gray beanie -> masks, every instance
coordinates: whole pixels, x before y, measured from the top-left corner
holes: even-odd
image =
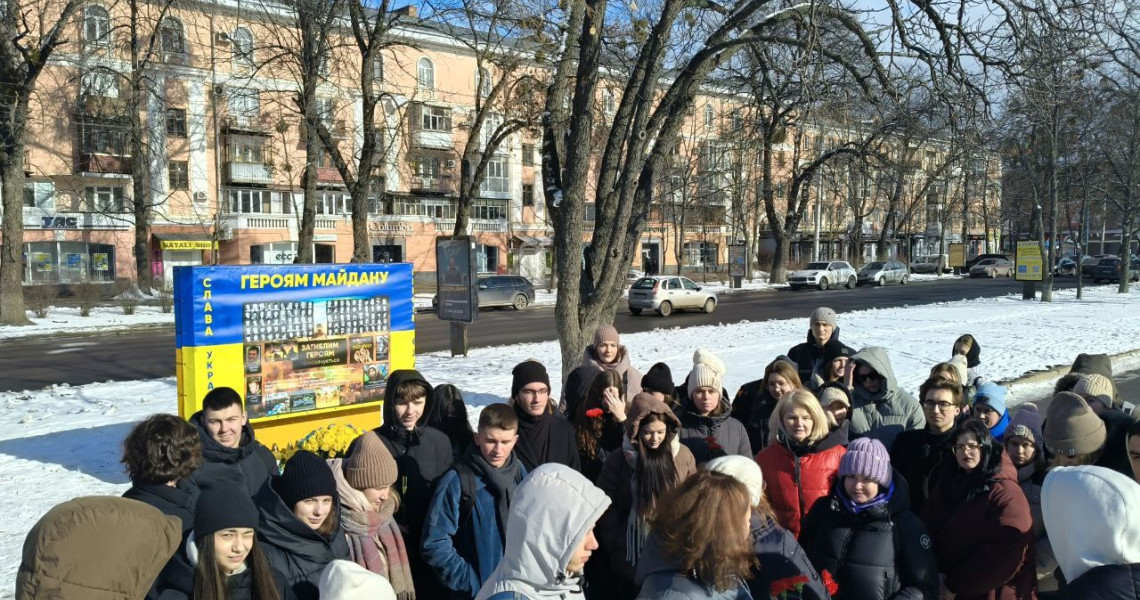
[[[835,327],[837,326],[837,315],[831,308],[825,307],[819,307],[810,315],[809,325],[819,322],[823,322]]]
[[[1083,397],[1070,392],[1061,392],[1054,396],[1047,411],[1043,435],[1046,448],[1053,454],[1059,456],[1077,456],[1091,454],[1103,448],[1106,440],[1106,427],[1101,418],[1094,413]]]

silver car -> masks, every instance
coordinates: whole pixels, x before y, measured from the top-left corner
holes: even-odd
[[[789,287],[794,290],[810,286],[825,290],[831,287],[843,285],[850,289],[856,287],[857,283],[856,271],[847,261],[832,261],[824,262],[811,262],[800,270],[795,271],[788,279]]]
[[[908,284],[909,274],[906,265],[900,262],[893,261],[877,261],[868,263],[861,268],[857,275],[857,285],[874,284],[881,286],[892,283]]]
[[[688,278],[676,276],[650,276],[640,278],[631,286],[628,296],[629,311],[634,315],[640,315],[643,310],[652,310],[663,316],[669,316],[674,310],[699,309],[706,313],[712,313],[715,309],[718,301],[715,293],[705,290]]]
[[[516,310],[522,310],[535,301],[535,292],[533,284],[526,277],[507,275],[494,275],[480,278],[477,282],[478,288],[478,302],[480,308],[489,307],[512,307]],[[438,294],[432,296],[432,305],[433,309],[438,307]]]

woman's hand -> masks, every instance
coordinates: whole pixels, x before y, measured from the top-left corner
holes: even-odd
[[[623,423],[627,420],[625,401],[620,397],[619,390],[615,387],[606,387],[603,393],[603,401],[607,410],[612,414],[615,420],[619,423]]]

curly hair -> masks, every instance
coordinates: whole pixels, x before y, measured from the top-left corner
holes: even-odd
[[[187,421],[169,414],[155,414],[135,425],[123,441],[122,461],[132,482],[136,484],[164,484],[185,479],[197,468],[201,460],[202,448],[198,430]]]
[[[660,509],[650,521],[650,527],[660,541],[662,554],[678,563],[680,573],[693,574],[700,581],[721,591],[732,589],[751,576],[751,569],[758,563],[752,545],[750,531],[743,518],[751,513],[749,493],[744,484],[731,476],[716,472],[701,470],[664,495],[659,504]]]
[[[613,421],[613,415],[605,408],[604,395],[605,388],[614,387],[619,390],[619,395],[624,401],[626,393],[625,387],[620,374],[612,370],[606,370],[599,373],[593,378],[582,402],[578,403],[573,421],[577,446],[582,455],[592,458],[597,457],[598,441],[603,435],[607,423]],[[601,409],[604,413],[601,418],[593,418],[587,415],[591,409]]]

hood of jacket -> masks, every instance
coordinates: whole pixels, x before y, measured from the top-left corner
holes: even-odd
[[[893,398],[898,390],[898,384],[885,348],[873,346],[861,349],[851,359],[856,365],[863,364],[871,368],[881,376],[883,383],[879,391],[874,394],[869,394],[857,381],[852,397],[862,396],[868,400],[876,403]]]
[[[183,536],[179,518],[164,515],[157,509],[141,502],[119,497],[102,496],[77,498],[55,506],[36,523],[25,538],[16,584],[16,597],[21,599],[50,598],[65,600],[135,600],[144,596],[164,566],[177,549]],[[99,560],[92,560],[92,552],[98,552]]]
[[[1082,353],[1077,356],[1069,372],[1087,374],[1100,374],[1111,380],[1113,377],[1111,358],[1106,354],[1088,354]]]
[[[208,462],[234,464],[251,455],[255,450],[254,442],[256,438],[252,426],[248,421],[243,425],[240,444],[238,448],[231,448],[224,446],[215,440],[209,433],[204,420],[204,411],[200,410],[191,416],[190,421],[198,430],[202,446],[202,456],[204,461]]]
[[[540,466],[530,473],[515,490],[507,523],[503,558],[489,580],[484,585],[478,598],[485,598],[491,594],[509,590],[518,591],[530,597],[558,597],[578,586],[578,577],[565,572],[573,556],[574,551],[612,502],[607,495],[579,473],[564,465],[549,463]]]
[[[253,499],[259,513],[259,521],[257,531],[258,538],[304,560],[319,563],[327,563],[347,553],[337,553],[332,546],[339,544],[347,550],[347,543],[343,533],[339,527],[329,539],[323,536],[298,519],[273,488],[273,485],[263,485]],[[339,497],[333,497],[333,513],[341,519],[341,502]]]
[[[415,369],[401,369],[393,372],[389,375],[386,384],[384,403],[382,412],[383,418],[383,427],[394,430],[399,428],[395,410],[395,391],[401,384],[409,382],[418,382],[427,387],[427,395],[423,412],[417,423],[417,427],[424,425],[428,415],[433,411],[433,388],[427,380]]]
[[[639,433],[641,423],[646,417],[652,414],[661,416],[667,423],[671,423],[675,429],[680,429],[681,422],[665,402],[647,393],[638,393],[631,401],[625,425],[627,438],[633,438]]]
[[[1055,556],[1066,580],[1073,581],[1092,568],[1108,565],[1140,563],[1140,485],[1126,476],[1106,468],[1091,466],[1053,468],[1044,480],[1041,496],[1043,518]]]

